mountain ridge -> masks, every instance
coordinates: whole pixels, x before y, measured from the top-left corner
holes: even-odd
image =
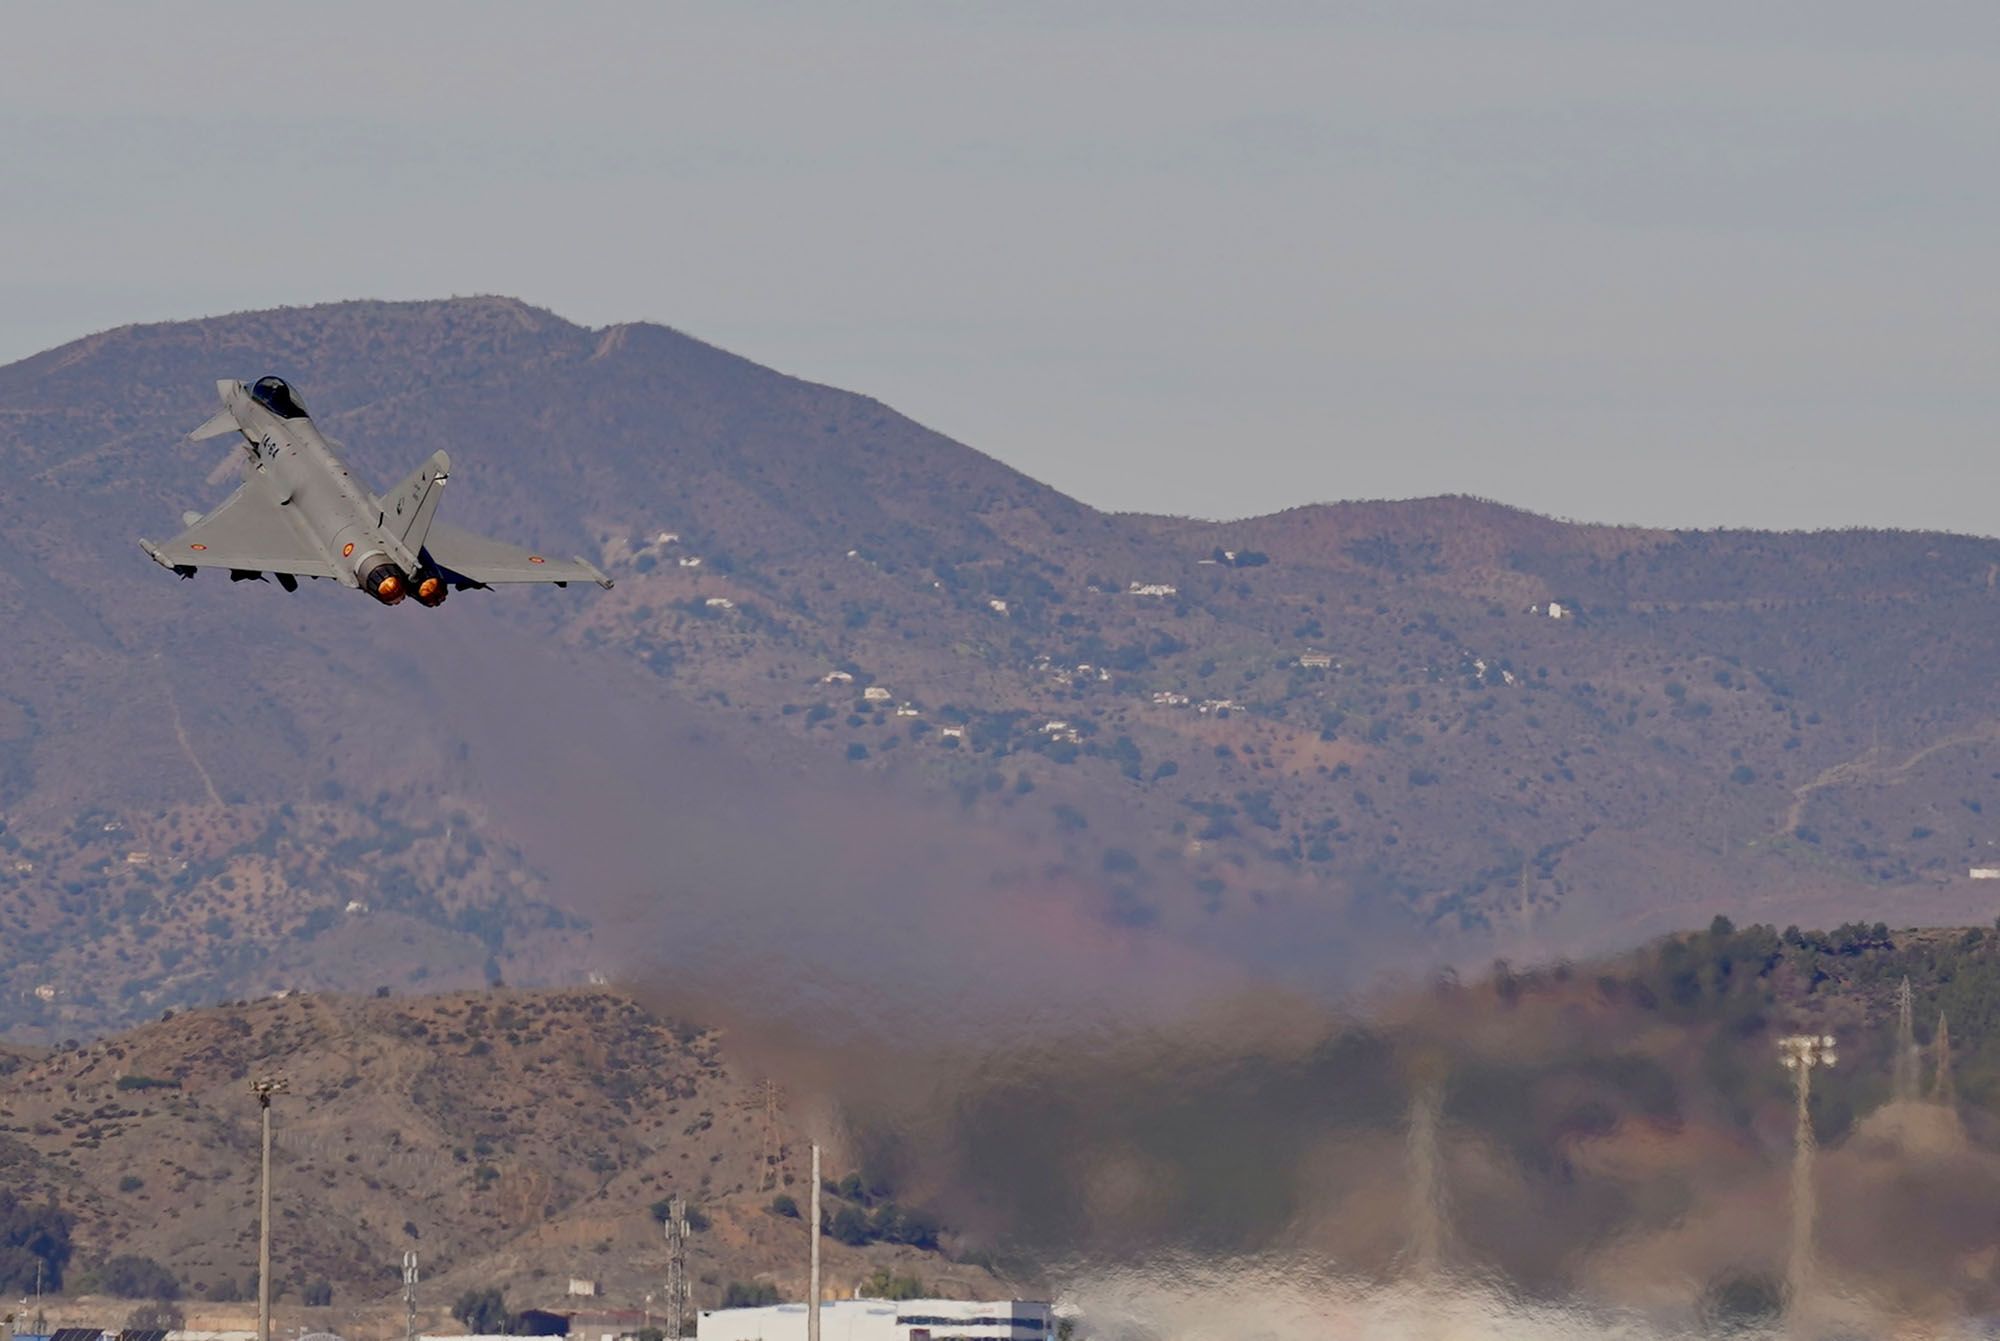
[[[804,815],[845,776],[884,846],[939,834],[1012,870],[1002,902],[1050,891],[1105,928],[1341,984],[1372,958],[1556,957],[1677,924],[1693,907],[1828,923],[1891,904],[1914,920],[1974,918],[2000,759],[1994,604],[2000,541],[1926,533],[1677,531],[1568,523],[1471,497],[1317,504],[1227,523],[1099,512],[861,396],[790,377],[653,322],[587,329],[514,299],[355,302],[114,329],[0,369],[0,465],[16,483],[0,513],[0,603],[18,672],[0,694],[0,922],[41,949],[0,961],[0,1024],[40,1039],[255,988],[354,985],[348,902],[403,919],[450,986],[538,972],[573,975],[606,953],[672,958],[671,909],[727,916],[676,877],[677,856],[610,862],[659,887],[608,908],[592,860],[653,850],[643,824],[575,841],[630,798],[674,794],[695,814],[703,775],[725,760],[762,760],[781,809]],[[441,445],[453,453],[453,522],[591,558],[619,580],[614,592],[465,593],[417,624],[325,590],[165,579],[129,542],[204,498],[206,459],[175,445],[205,414],[217,374],[285,372],[362,473],[383,485]],[[534,844],[506,798],[549,748],[606,757],[658,728],[652,756],[574,770]],[[714,888],[727,885],[733,827],[755,824],[754,787],[677,839]],[[587,682],[597,716],[529,749],[527,726]],[[968,882],[949,857],[926,855],[885,899]],[[808,822],[781,842],[824,842]],[[956,805],[949,823],[913,797]]]

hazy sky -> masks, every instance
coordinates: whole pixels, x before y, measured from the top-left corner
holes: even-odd
[[[1675,524],[1930,526],[2000,534],[1994,451],[2000,404],[2000,4],[1700,2],[1061,3],[102,5],[11,2],[0,9],[0,363],[113,324],[343,298],[511,293],[588,324],[659,320],[794,374],[862,391],[1099,506],[1228,516],[1325,499],[1473,492],[1568,517]]]

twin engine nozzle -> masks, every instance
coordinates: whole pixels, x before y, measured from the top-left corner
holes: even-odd
[[[419,603],[428,607],[440,606],[448,596],[449,586],[435,571],[423,573],[412,583],[393,562],[383,561],[370,568],[361,580],[362,587],[384,605],[398,605],[407,595],[414,594]]]

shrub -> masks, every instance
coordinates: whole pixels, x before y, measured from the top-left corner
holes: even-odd
[[[507,1310],[503,1291],[490,1287],[485,1289],[470,1289],[461,1294],[451,1311],[453,1317],[474,1334],[496,1334],[506,1332],[512,1324],[512,1317]]]
[[[94,1272],[97,1290],[117,1297],[169,1301],[178,1299],[181,1292],[180,1283],[170,1270],[150,1257],[133,1254],[125,1254],[111,1258]]]
[[[726,1287],[719,1308],[728,1309],[768,1306],[779,1302],[779,1294],[775,1286],[766,1282],[747,1283],[732,1281]]]
[[[24,1292],[35,1288],[39,1263],[43,1286],[54,1291],[62,1289],[64,1271],[72,1252],[69,1217],[51,1201],[41,1206],[24,1205],[10,1192],[0,1192],[0,1287],[12,1292]]]
[[[185,1327],[185,1315],[179,1307],[167,1301],[158,1301],[138,1306],[129,1313],[124,1326],[130,1330],[159,1330],[174,1331]]]

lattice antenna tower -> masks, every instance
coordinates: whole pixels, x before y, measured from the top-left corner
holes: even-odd
[[[691,1290],[686,1261],[686,1248],[689,1231],[684,1200],[677,1194],[671,1198],[664,1228],[668,1251],[665,1331],[666,1341],[683,1341],[685,1321],[691,1296]]]
[[[403,1254],[403,1292],[406,1309],[406,1341],[416,1341],[417,1331],[417,1288],[419,1273],[417,1253],[412,1249]]]

